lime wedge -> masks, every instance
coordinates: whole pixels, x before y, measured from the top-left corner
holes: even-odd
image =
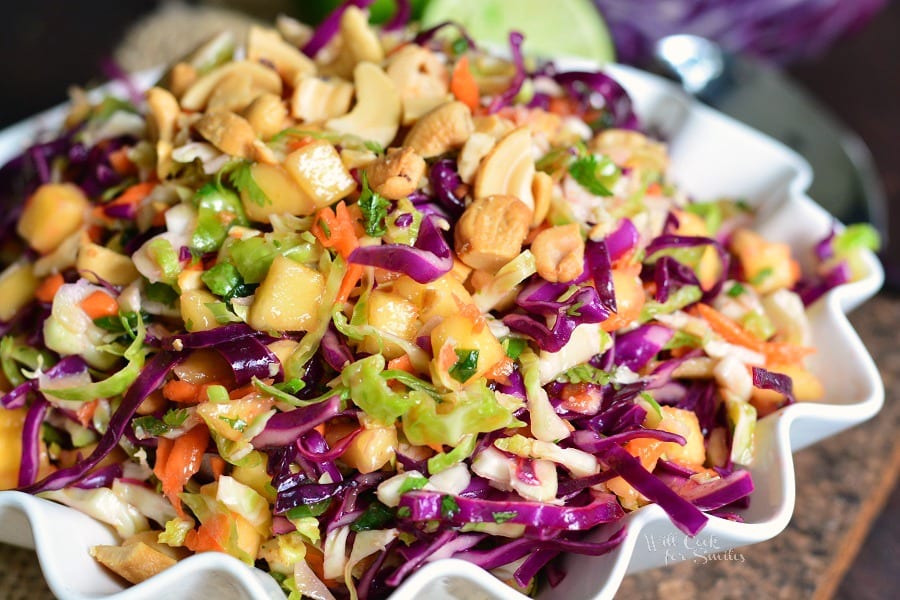
[[[591,59],[601,63],[612,62],[615,57],[612,41],[608,30],[601,16],[590,0],[431,0],[426,7],[421,20],[424,28],[449,20],[457,21],[464,26],[475,40],[506,44],[510,30],[518,30],[525,35],[524,50],[526,54],[548,57],[568,55]]]

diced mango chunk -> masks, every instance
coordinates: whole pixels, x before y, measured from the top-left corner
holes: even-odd
[[[83,225],[85,213],[89,207],[89,201],[80,188],[73,184],[67,183],[59,184],[49,183],[40,186],[26,202],[17,226],[17,232],[33,248],[43,254],[49,253]]]
[[[241,198],[244,209],[249,219],[260,222],[269,222],[271,215],[288,214],[302,216],[311,214],[316,211],[317,206],[311,199],[298,185],[292,176],[282,166],[259,163],[255,163],[250,169],[251,175],[255,183],[265,194],[268,200],[262,203],[255,200],[244,190],[241,194]]]
[[[331,205],[350,194],[357,186],[356,182],[347,170],[333,145],[324,140],[317,140],[294,151],[285,158],[284,165],[287,171],[299,185],[304,194],[319,208]]]
[[[76,263],[76,268],[83,277],[93,283],[98,283],[99,278],[111,284],[125,286],[137,279],[140,275],[130,257],[118,253],[105,247],[86,240],[81,245],[78,252]]]
[[[13,263],[0,274],[0,321],[9,321],[17,312],[31,301],[39,284],[39,279],[33,274],[33,265],[25,260]]]
[[[824,386],[815,375],[801,366],[788,364],[784,365],[767,365],[767,370],[787,375],[792,378],[792,390],[796,401],[813,401],[821,399],[825,394]],[[761,417],[779,408],[785,399],[784,395],[774,390],[767,390],[753,387],[750,402],[756,408]]]
[[[412,340],[418,328],[417,323],[418,309],[415,305],[396,294],[375,290],[369,296],[367,310],[369,324],[381,331],[398,336],[406,340]],[[381,353],[388,359],[396,358],[404,354],[403,349],[395,343],[385,340],[380,341],[375,335],[365,336],[359,347],[364,351],[372,354]]]
[[[249,310],[247,323],[255,329],[265,331],[308,331],[316,326],[319,309],[325,289],[324,278],[319,272],[283,256],[277,256],[273,262],[266,277],[257,289],[254,301]]]
[[[16,409],[0,409],[0,490],[15,489],[18,484],[19,465],[21,458],[21,442],[22,430],[27,412],[26,408]]]
[[[426,284],[421,284],[404,275],[393,282],[394,292],[417,306],[420,310],[420,320],[424,323],[435,317],[446,317],[458,313],[461,307],[472,303],[471,296],[458,277],[452,271],[433,281]]]
[[[800,277],[800,269],[798,263],[792,259],[790,247],[784,243],[772,242],[768,241],[758,234],[748,229],[738,229],[731,235],[730,248],[738,257],[746,279],[759,293],[766,294],[779,289],[792,287]]]
[[[214,295],[207,291],[203,290],[190,290],[182,293],[180,297],[180,307],[182,318],[188,331],[206,331],[220,326],[211,310],[206,304],[220,301]]]
[[[349,466],[363,473],[370,473],[380,469],[394,457],[398,443],[397,429],[392,425],[387,427],[377,426],[367,427],[355,437],[341,456],[341,460]],[[340,439],[351,433],[356,427],[351,424],[342,424],[334,427],[333,433],[330,426],[326,437],[332,445]]]
[[[474,381],[488,373],[495,365],[505,357],[502,347],[485,322],[480,318],[474,320],[463,314],[454,314],[446,318],[432,330],[431,341],[434,356],[432,370],[436,380],[440,381],[445,387],[453,388],[470,381]],[[459,359],[456,351],[478,351],[478,357],[474,369],[469,377],[462,382],[452,376],[449,372]]]

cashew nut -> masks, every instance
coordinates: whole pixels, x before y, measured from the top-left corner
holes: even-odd
[[[384,51],[377,35],[368,22],[368,14],[355,6],[351,6],[346,9],[341,18],[338,43],[341,47],[336,59],[322,68],[323,73],[335,74],[343,78],[347,78],[352,74],[359,63],[364,62],[380,63],[384,58]]]
[[[365,170],[369,185],[375,192],[391,200],[398,200],[405,198],[417,188],[420,180],[425,174],[426,165],[424,159],[416,153],[411,147],[389,149],[386,155],[378,159]]]
[[[346,81],[337,78],[325,79],[319,77],[303,75],[297,79],[291,103],[291,112],[293,117],[305,122],[319,122],[345,115],[349,111],[354,91],[353,85]]]
[[[515,124],[509,120],[497,115],[482,115],[473,118],[476,132],[487,134],[498,140],[505,136],[515,128]]]
[[[353,71],[356,93],[356,105],[349,113],[341,117],[328,120],[325,124],[327,129],[341,133],[352,134],[364,139],[374,141],[385,147],[389,145],[396,135],[400,123],[401,103],[396,87],[379,67],[369,62],[360,62]]]
[[[566,225],[556,226],[541,231],[534,239],[531,246],[531,251],[535,258],[537,272],[544,279],[551,282],[569,282],[580,276],[583,272],[585,243],[581,236],[579,224],[571,223]]]
[[[504,136],[483,160],[475,178],[474,191],[475,198],[497,194],[505,194],[517,197],[533,212],[535,204],[532,189],[535,167],[532,151],[531,134],[527,128],[521,127]]]
[[[418,120],[408,133],[403,144],[410,147],[424,158],[431,158],[461,147],[471,135],[474,129],[470,108],[458,100],[441,105],[431,111]]]
[[[432,52],[420,46],[411,44],[401,48],[389,58],[386,68],[386,73],[394,82],[399,90],[403,107],[403,125],[410,125],[427,112],[451,99],[448,94],[449,78],[446,68]]]
[[[222,82],[224,78],[235,73],[244,73],[250,77],[253,85],[261,93],[268,92],[281,96],[282,86],[281,80],[277,72],[261,64],[245,60],[228,63],[216,68],[200,78],[187,89],[181,98],[181,106],[187,110],[198,111],[203,109],[206,105],[215,88]]]
[[[154,87],[147,91],[146,99],[149,110],[149,117],[148,122],[153,137],[158,140],[171,141],[174,136],[177,119],[181,112],[178,102],[172,93],[162,88]]]
[[[249,158],[254,154],[253,144],[256,138],[253,129],[246,119],[230,112],[211,112],[204,115],[195,125],[196,131],[204,138],[221,151],[226,154],[243,158]]]
[[[222,111],[239,112],[245,109],[261,92],[254,84],[252,77],[246,72],[240,71],[225,76],[213,89],[206,103],[206,111],[211,112]]]
[[[546,217],[549,211],[551,201],[553,185],[552,177],[548,174],[542,171],[536,171],[532,183],[532,190],[534,198],[534,213],[532,223],[532,227],[536,227],[542,223]]]
[[[476,131],[469,138],[463,146],[459,154],[457,164],[457,170],[459,175],[463,182],[471,185],[482,159],[492,150],[496,143],[496,139],[490,135]]]
[[[287,121],[287,110],[280,97],[273,94],[264,94],[259,96],[243,111],[243,115],[260,138],[268,139],[284,129]]]
[[[247,55],[249,60],[256,62],[267,61],[274,65],[282,79],[287,83],[292,84],[299,75],[316,73],[316,67],[314,62],[295,47],[285,41],[278,31],[251,25],[248,35],[247,44]]]
[[[455,250],[461,261],[469,266],[492,274],[518,255],[529,230],[532,216],[531,210],[517,198],[509,195],[492,195],[475,200],[463,213],[455,228]]]

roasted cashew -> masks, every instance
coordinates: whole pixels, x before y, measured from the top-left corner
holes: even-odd
[[[264,94],[259,96],[243,111],[243,115],[260,138],[267,140],[285,128],[287,119],[287,110],[280,97],[273,94]]]
[[[261,64],[245,60],[228,63],[213,70],[201,77],[186,90],[181,98],[181,105],[184,109],[194,111],[203,110],[217,85],[221,83],[224,78],[236,73],[244,73],[250,77],[254,87],[258,89],[260,93],[269,92],[280,96],[282,91],[282,84],[281,79],[276,71]]]
[[[319,77],[303,75],[297,79],[291,103],[291,112],[292,116],[304,122],[319,122],[339,117],[346,114],[350,109],[354,89],[352,83],[336,78],[323,79]]]
[[[204,115],[194,126],[197,132],[204,138],[221,151],[226,154],[243,158],[250,158],[254,154],[253,144],[256,139],[254,131],[246,119],[230,112],[212,112]]]
[[[417,188],[420,180],[425,174],[426,165],[424,159],[411,148],[405,147],[403,148],[392,148],[388,150],[386,155],[379,158],[365,170],[369,185],[374,191],[388,199],[397,200],[405,198]]]
[[[385,147],[389,146],[396,135],[400,123],[401,107],[399,95],[394,84],[377,65],[369,62],[360,62],[353,71],[356,93],[356,105],[349,113],[341,117],[328,120],[325,124],[326,128],[336,132],[355,135],[366,140],[372,140]]]
[[[250,27],[247,42],[247,55],[249,60],[256,62],[267,61],[273,64],[284,82],[293,85],[299,75],[316,73],[315,63],[294,46],[286,42],[278,31],[264,28],[255,25]]]
[[[404,141],[404,146],[409,146],[424,158],[431,158],[461,147],[467,140],[474,130],[470,109],[460,101],[452,101],[442,105],[431,111],[418,120],[408,133]]]
[[[574,280],[583,273],[585,244],[581,236],[579,224],[575,223],[551,227],[540,232],[534,239],[531,246],[531,251],[535,258],[536,268],[539,275],[546,280],[552,282],[568,282]]]
[[[504,136],[483,160],[475,178],[474,191],[475,198],[498,194],[512,195],[518,198],[533,212],[535,204],[532,189],[535,167],[532,151],[531,134],[527,128],[521,127]]]
[[[476,199],[464,212],[455,227],[455,249],[461,261],[475,269],[483,270],[492,274],[519,254],[530,227],[532,211],[517,198],[509,195],[493,195]]]

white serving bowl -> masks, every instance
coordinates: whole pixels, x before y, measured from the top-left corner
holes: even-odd
[[[626,574],[770,539],[785,529],[796,504],[792,452],[874,417],[884,402],[884,389],[874,362],[844,315],[878,292],[884,275],[875,255],[866,255],[866,277],[829,292],[809,310],[814,345],[819,351],[811,358],[811,368],[824,384],[827,396],[820,402],[795,404],[759,421],[756,431],[756,459],[751,469],[756,488],[749,508],[741,512],[743,524],[712,517],[702,532],[692,541],[677,529],[658,505],[648,506],[626,516],[627,537],[615,551],[600,557],[569,555],[564,565],[568,575],[557,588],[543,590],[537,597],[580,600],[612,598]],[[740,197],[759,210],[756,228],[767,237],[788,242],[804,266],[811,264],[811,247],[831,229],[834,220],[805,194],[813,175],[804,159],[778,142],[689,99],[675,85],[645,73],[622,66],[612,66],[607,69],[629,91],[642,124],[669,141],[672,179],[695,198]],[[17,492],[0,492],[0,541],[35,549],[51,591],[62,600],[105,598],[112,600],[148,600],[160,598],[284,598],[279,586],[268,575],[226,555],[212,552],[193,556],[140,585],[126,588],[87,554],[91,545],[116,543],[111,529],[72,509]],[[393,593],[392,600],[455,598],[494,598],[512,600],[525,597],[477,567],[461,560],[447,559],[426,564]],[[55,130],[65,110],[59,107],[0,133],[0,164],[19,153],[38,132]],[[590,63],[557,61],[564,68],[591,68]],[[622,524],[615,524],[597,532],[599,539]],[[155,74],[144,74],[143,81],[152,81]]]

